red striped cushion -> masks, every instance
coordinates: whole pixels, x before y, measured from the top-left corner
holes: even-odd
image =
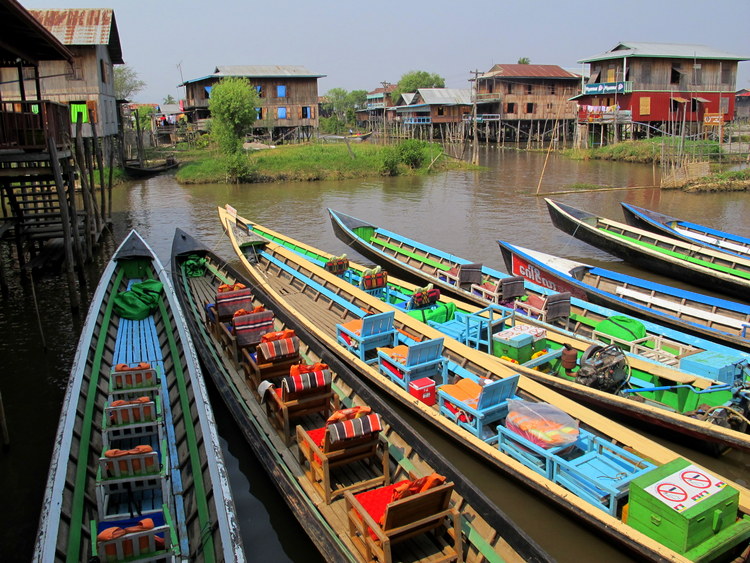
[[[230,318],[237,310],[242,309],[253,310],[253,295],[251,289],[247,288],[245,289],[217,293],[216,300],[216,306],[217,314],[220,319]]]
[[[283,378],[281,385],[284,390],[288,393],[306,391],[331,384],[331,374],[330,370],[317,370]]]
[[[274,313],[271,311],[263,311],[242,316],[234,317],[232,321],[234,329],[234,333],[237,338],[237,345],[242,347],[256,344],[260,342],[262,335],[266,333],[273,328],[274,318]]]
[[[381,431],[382,429],[380,418],[378,414],[371,414],[366,416],[334,423],[328,426],[330,437],[332,443],[346,439],[357,438],[372,433]]]
[[[286,338],[269,342],[261,342],[257,348],[258,352],[267,360],[273,360],[296,355],[299,349],[299,340],[296,336],[291,338]]]

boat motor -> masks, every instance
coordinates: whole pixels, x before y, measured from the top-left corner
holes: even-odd
[[[626,384],[629,378],[629,367],[624,353],[614,343],[606,346],[592,345],[584,352],[580,359],[580,367],[576,375],[576,382],[601,391],[616,393]]]

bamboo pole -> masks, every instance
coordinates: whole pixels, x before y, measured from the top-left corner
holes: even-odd
[[[91,217],[93,213],[93,209],[86,171],[86,162],[84,152],[82,134],[82,124],[81,115],[79,112],[77,122],[75,147],[76,161],[79,171],[79,176],[81,183],[82,198],[84,203],[84,216],[86,248],[86,260],[92,259],[92,246],[93,248]]]

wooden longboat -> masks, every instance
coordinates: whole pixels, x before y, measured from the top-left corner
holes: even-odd
[[[562,203],[545,198],[551,219],[556,227],[578,239],[610,253],[632,264],[647,270],[746,301],[750,288],[750,258],[745,258],[644,230],[598,216]]]
[[[548,275],[540,269],[519,259],[514,260],[510,274],[506,274],[492,268],[435,248],[360,219],[329,209],[334,231],[339,239],[391,272],[420,284],[432,283],[444,293],[483,307],[491,303],[501,303],[511,307],[518,307],[516,301],[526,298],[539,300],[558,293],[571,293],[569,315],[546,321],[557,327],[563,328],[583,337],[601,340],[611,336],[605,328],[612,320],[642,327],[648,337],[650,351],[641,352],[655,361],[702,377],[718,378],[709,373],[726,373],[729,378],[742,377],[742,366],[746,365],[750,356],[736,348],[638,317],[631,317],[619,311],[586,300],[586,293],[575,285]],[[483,291],[477,291],[476,284],[462,283],[450,276],[450,272],[458,271],[467,266],[480,269],[483,285],[499,288],[504,281],[514,276],[525,277],[524,296],[514,300],[505,299],[500,292],[493,296]]]
[[[336,276],[311,264],[296,254],[272,242],[260,241],[249,233],[246,222],[233,211],[219,208],[221,222],[242,264],[252,279],[282,305],[290,315],[297,316],[313,334],[388,396],[394,398],[443,432],[461,446],[573,514],[641,556],[649,559],[682,561],[701,558],[694,552],[678,553],[622,521],[622,512],[609,502],[607,511],[602,509],[601,501],[581,493],[569,480],[564,487],[555,466],[565,466],[566,462],[554,451],[537,449],[531,441],[510,437],[520,448],[508,445],[509,431],[503,423],[498,424],[496,435],[493,429],[477,434],[470,431],[455,418],[442,415],[438,404],[428,404],[385,373],[383,363],[377,366],[340,345],[337,336],[343,323],[363,318],[365,311],[378,314],[387,312],[383,302],[363,292],[351,290]],[[648,480],[685,464],[698,467],[670,450],[594,412],[526,377],[519,376],[514,397],[533,403],[550,403],[579,421],[582,436],[592,437],[609,452],[614,447],[617,460],[631,459]],[[461,379],[483,380],[485,384],[514,379],[518,374],[479,351],[463,345],[401,312],[394,311],[394,328],[400,340],[415,344],[444,342],[442,353],[450,380],[455,384]],[[738,518],[733,524],[732,539],[722,547],[712,551],[711,557],[744,549],[750,536],[750,516],[746,516],[750,492],[735,483],[723,481],[740,493]],[[630,519],[634,520],[636,510],[635,496],[630,496]],[[606,472],[581,478],[609,479]],[[616,478],[621,481],[636,474],[625,471]],[[584,462],[592,458],[580,459],[577,451],[564,453]],[[599,461],[598,453],[588,452]]]
[[[625,351],[620,355],[608,348],[604,334],[597,335],[600,340],[589,339],[498,305],[482,308],[441,295],[436,303],[421,307],[414,306],[412,299],[417,287],[407,282],[386,276],[388,289],[375,289],[368,292],[399,310],[466,344],[474,345],[474,334],[467,327],[493,326],[496,333],[505,328],[543,335],[512,358],[500,359],[509,349],[498,346],[482,345],[481,349],[513,369],[520,359],[521,365],[533,367],[524,374],[586,404],[617,413],[646,424],[659,426],[675,433],[690,436],[694,447],[717,455],[732,447],[750,451],[747,419],[750,402],[745,396],[750,384],[740,385],[730,373],[724,380],[703,377],[664,366],[637,352],[652,353],[649,338],[641,339],[638,344],[619,342]],[[245,219],[244,223],[250,232],[287,248],[322,268],[336,260],[335,256],[259,224]],[[347,270],[338,277],[357,287],[363,287],[363,274],[370,270],[347,258]],[[577,367],[568,373],[562,364],[561,357],[563,348],[575,349]],[[602,353],[609,357],[605,367],[595,368]],[[750,368],[746,364],[745,377],[750,380]]]
[[[689,243],[701,245],[712,249],[737,255],[746,258],[750,258],[750,239],[706,226],[676,218],[672,216],[626,203],[621,202],[625,219],[628,224],[634,227],[659,233],[669,237],[680,239]]]
[[[518,271],[517,263],[528,269],[529,263],[559,284],[574,286],[584,292],[588,301],[616,309],[637,317],[648,318],[662,325],[694,334],[750,352],[750,305],[718,298],[665,285],[628,275],[516,246],[504,241],[498,241],[508,271]]]
[[[179,162],[172,158],[167,158],[163,164],[153,165],[143,165],[138,161],[131,161],[127,162],[123,165],[126,174],[130,177],[135,179],[146,178],[150,177],[175,169],[179,166]]]
[[[367,405],[385,421],[381,439],[389,457],[391,483],[408,477],[409,471],[421,476],[436,471],[454,484],[451,504],[460,515],[464,561],[549,561],[548,555],[483,494],[363,384],[345,364],[313,337],[297,319],[287,313],[264,292],[198,241],[179,229],[175,233],[172,251],[172,276],[192,334],[207,374],[211,376],[221,396],[245,437],[300,523],[327,561],[362,561],[362,555],[356,550],[348,533],[346,502],[340,495],[329,504],[311,479],[310,471],[300,460],[298,441],[288,444],[269,418],[256,392],[227,343],[205,323],[205,305],[215,300],[218,285],[241,283],[253,291],[254,305],[266,307],[275,314],[273,331],[292,329],[300,340],[300,355],[305,363],[323,362],[331,368],[335,403],[342,408]],[[439,536],[433,540],[420,537],[399,554],[400,561],[435,561],[437,556],[446,552],[446,537]],[[337,475],[342,487],[357,491],[359,482],[365,483],[378,475],[370,466],[359,462],[343,468]],[[324,419],[311,415],[301,418],[297,433],[322,426]],[[203,275],[194,275],[190,265],[197,259],[203,260]]]
[[[133,230],[113,255],[100,280],[84,324],[63,405],[48,480],[34,556],[34,561],[117,561],[130,554],[128,561],[245,561],[244,553],[218,436],[193,345],[166,271],[142,238]],[[138,320],[122,309],[118,293],[132,297],[147,285],[151,307],[141,308]],[[109,453],[134,449],[151,452],[110,458]],[[117,400],[127,403],[137,397],[136,404],[117,405]]]

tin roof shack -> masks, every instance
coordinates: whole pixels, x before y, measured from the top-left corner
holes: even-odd
[[[735,116],[735,120],[742,121],[746,124],[750,121],[750,90],[743,89],[736,92]]]
[[[0,222],[0,240],[13,240],[19,267],[30,268],[59,262],[56,258],[64,255],[70,291],[70,305],[77,309],[79,302],[76,291],[73,266],[83,267],[83,253],[90,253],[90,243],[101,230],[106,210],[104,188],[100,192],[101,214],[86,206],[83,214],[76,211],[77,199],[74,182],[76,176],[70,144],[71,123],[68,106],[49,100],[51,76],[48,68],[55,67],[65,74],[75,60],[75,54],[61,43],[54,35],[15,0],[0,0],[0,20],[2,24],[2,39],[0,43],[0,75],[2,79],[0,103],[0,192],[2,215]],[[95,194],[84,188],[81,192],[84,200],[90,202]],[[0,263],[0,287],[7,292],[4,272]],[[84,161],[80,177],[89,175]]]
[[[582,138],[586,139],[593,128],[601,125],[600,142],[617,141],[625,128],[633,135],[650,135],[652,130],[669,133],[689,133],[702,132],[704,120],[712,115],[724,122],[733,120],[734,111],[736,81],[738,62],[749,59],[702,45],[657,43],[627,42],[618,44],[607,52],[578,61],[590,65],[590,77],[577,99],[579,106],[578,124]]]
[[[399,101],[403,104],[395,107],[396,121],[396,135],[429,139],[438,138],[451,140],[464,138],[466,121],[472,110],[471,91],[467,89],[429,88],[420,88],[411,96],[404,93]]]
[[[480,126],[479,131],[485,138],[493,140],[508,139],[518,142],[536,140],[541,141],[562,138],[566,139],[573,129],[577,106],[569,99],[580,92],[581,77],[556,65],[518,64],[496,64],[490,70],[476,78],[477,121]]]
[[[210,117],[209,104],[211,90],[215,84],[225,77],[245,77],[256,89],[261,97],[255,129],[259,134],[269,137],[274,143],[285,140],[309,138],[318,127],[318,79],[326,75],[312,73],[303,66],[261,65],[248,65],[246,66],[218,66],[212,75],[186,81],[182,84],[186,89],[186,99],[184,105],[185,112],[192,112],[196,121]]]
[[[42,85],[42,98],[66,104],[70,107],[71,121],[74,125],[80,114],[83,120],[83,137],[92,137],[91,123],[96,123],[96,132],[99,137],[118,135],[118,113],[115,97],[113,64],[124,64],[115,16],[112,9],[62,9],[58,10],[29,10],[32,16],[73,53],[73,65],[65,61],[42,61],[39,66],[41,75],[46,77]],[[3,84],[2,97],[7,100],[6,91]],[[25,86],[27,90],[32,81],[27,79]],[[2,82],[6,81],[4,74]]]

